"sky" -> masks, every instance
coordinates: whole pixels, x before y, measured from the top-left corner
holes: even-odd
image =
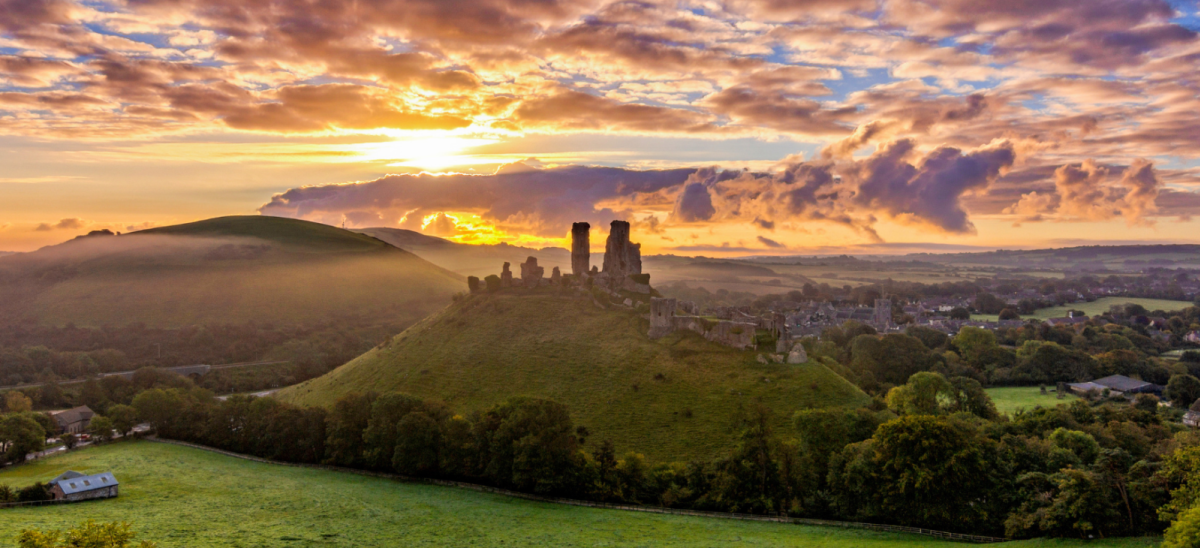
[[[571,222],[589,221],[597,246],[612,219],[629,220],[644,253],[718,256],[978,250],[1124,243],[1200,243],[1200,7],[1195,0],[738,0],[717,1],[481,0],[0,0],[0,251],[28,251],[101,228],[125,232],[225,215],[269,215],[301,218],[341,226],[406,228],[467,243],[565,246]]]

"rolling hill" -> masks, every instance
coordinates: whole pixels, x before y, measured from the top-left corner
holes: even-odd
[[[740,411],[760,402],[772,409],[781,432],[791,431],[788,420],[796,410],[814,407],[864,405],[870,398],[848,382],[820,364],[791,365],[758,363],[754,351],[737,351],[709,342],[693,332],[678,333],[653,341],[647,336],[648,320],[628,308],[602,309],[588,296],[546,289],[531,295],[477,295],[416,324],[387,343],[323,376],[278,392],[275,397],[301,405],[330,406],[343,394],[373,390],[402,392],[428,399],[444,401],[460,414],[488,408],[513,396],[543,397],[567,404],[577,425],[587,426],[592,440],[613,439],[619,452],[637,451],[659,462],[711,457],[729,448]]]
[[[351,317],[383,317],[406,326],[447,305],[452,294],[465,290],[463,279],[412,254],[371,237],[320,224],[291,219],[257,216],[219,218],[121,235],[97,233],[33,252],[0,257],[0,321],[33,321],[61,325],[69,323],[85,326],[143,323],[157,328],[214,323],[241,323],[249,321],[292,324]]]
[[[565,273],[570,272],[570,252],[562,248],[551,248],[535,249],[501,243],[496,245],[475,245],[463,244],[409,230],[390,228],[366,228],[354,230],[411,252],[441,267],[465,276],[476,276],[481,278],[501,272],[503,262],[511,262],[514,270],[530,256],[537,257],[540,265],[544,266],[547,276],[556,265]]]

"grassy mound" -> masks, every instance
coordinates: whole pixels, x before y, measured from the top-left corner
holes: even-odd
[[[105,235],[83,237],[38,251],[0,258],[0,321],[32,320],[60,325],[70,323],[87,326],[141,323],[157,327],[253,321],[292,324],[354,316],[381,316],[413,322],[447,305],[450,295],[466,288],[461,277],[374,238],[325,225],[292,219],[255,216],[220,218],[117,236]]]
[[[297,404],[329,406],[345,393],[370,390],[403,392],[427,399],[443,400],[460,412],[478,411],[517,395],[548,398],[568,405],[577,424],[587,427],[594,441],[611,438],[620,451],[638,451],[655,460],[668,461],[710,457],[729,447],[741,412],[760,402],[774,410],[781,433],[793,431],[787,421],[796,410],[815,407],[863,405],[869,397],[822,365],[760,364],[755,352],[733,350],[707,341],[693,332],[677,333],[657,341],[647,338],[648,321],[629,309],[600,309],[588,295],[546,293],[531,295],[475,296],[419,323],[381,346],[324,376],[282,391],[275,396]]]
[[[22,528],[65,529],[86,520],[131,522],[140,539],[157,541],[162,548],[289,547],[497,546],[722,547],[777,546],[781,547],[866,548],[960,547],[965,545],[921,536],[857,530],[638,513],[542,503],[446,487],[404,483],[343,473],[256,463],[195,449],[148,442],[125,442],[91,448],[0,471],[0,483],[18,487],[51,479],[63,471],[113,472],[121,484],[119,498],[86,503],[0,510],[0,545],[10,545]],[[1071,547],[1095,545],[1069,540],[1000,543],[1004,547]],[[1104,546],[1149,548],[1158,544],[1157,539],[1106,539]]]

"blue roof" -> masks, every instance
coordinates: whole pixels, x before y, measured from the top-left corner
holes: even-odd
[[[68,495],[82,492],[111,487],[119,484],[111,472],[106,472],[98,474],[85,476],[82,475],[68,478],[56,479],[50,483],[57,484],[64,493]]]

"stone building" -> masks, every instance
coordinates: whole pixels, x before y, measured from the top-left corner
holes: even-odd
[[[89,425],[91,420],[95,414],[88,406],[82,406],[67,410],[50,412],[50,415],[54,420],[57,426],[63,433],[78,434],[84,433]]]
[[[537,287],[540,283],[544,275],[544,267],[538,266],[536,257],[530,256],[525,263],[521,263],[521,278],[523,286],[529,288]]]
[[[50,492],[55,500],[77,501],[117,497],[119,493],[119,484],[111,472],[107,472],[93,475],[86,475],[73,471],[68,471],[48,482]]]

